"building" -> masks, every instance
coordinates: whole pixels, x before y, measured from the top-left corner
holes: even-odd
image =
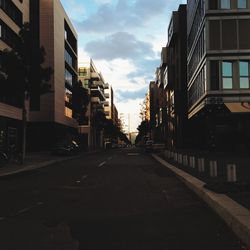
[[[187,63],[188,65],[188,114],[189,122],[192,126],[193,146],[211,149],[219,149],[224,150],[231,149],[235,150],[245,148],[250,146],[250,85],[249,81],[250,63],[250,36],[249,31],[250,19],[249,15],[250,9],[250,1],[246,0],[239,1],[221,0],[200,1],[192,0],[188,0],[187,9],[187,29],[188,51]]]
[[[53,145],[59,141],[64,141],[71,140],[77,137],[78,122],[73,118],[72,95],[72,91],[74,86],[78,80],[77,55],[77,34],[72,24],[62,6],[60,0],[32,0],[30,8],[33,14],[31,17],[31,28],[34,33],[34,46],[44,46],[46,53],[46,59],[45,66],[51,67],[54,72],[50,81],[52,91],[41,96],[35,95],[37,92],[34,88],[34,95],[31,99],[29,118],[28,137],[28,145],[37,146],[39,140],[39,149]]]
[[[92,60],[88,62],[79,64],[79,79],[82,83],[84,87],[89,89],[89,93],[91,98],[86,115],[86,119],[85,124],[80,124],[79,128],[79,132],[82,140],[85,146],[89,148],[96,148],[103,147],[103,131],[96,129],[93,123],[93,118],[99,111],[104,113],[104,104],[108,103],[106,100],[107,92],[105,95],[105,90],[109,89],[109,85],[105,81],[101,73],[97,69],[94,64]]]
[[[24,1],[18,0],[1,0],[0,3],[0,68],[1,66],[1,52],[5,49],[15,49],[19,41],[18,34],[22,26],[25,22],[29,22],[29,0]],[[22,131],[22,111],[21,109],[22,105],[22,101],[16,98],[1,97],[0,100],[0,150],[9,150],[10,146],[13,145],[20,147],[21,143]]]
[[[187,56],[187,38],[186,34],[187,30],[186,5],[183,4],[179,6],[178,11],[174,11],[171,18],[168,29],[167,58],[167,63],[165,63],[166,67],[164,68],[163,77],[163,82],[164,88],[166,92],[167,107],[167,111],[165,123],[167,123],[167,139],[166,144],[169,149],[174,149],[183,148],[187,147],[188,142],[187,107],[187,68],[186,64]]]
[[[113,112],[114,102],[114,97],[113,90],[112,86],[108,85],[110,86],[104,90],[104,92],[106,100],[104,104],[104,111],[107,119],[113,120],[114,110]]]

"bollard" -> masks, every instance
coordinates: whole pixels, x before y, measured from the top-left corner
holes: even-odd
[[[174,161],[177,162],[178,160],[178,154],[176,153],[174,153]]]
[[[211,161],[209,162],[210,170],[210,177],[217,177],[217,161]]]
[[[178,154],[178,163],[181,164],[183,163],[182,156],[182,154]]]
[[[227,164],[227,181],[230,182],[235,182],[237,181],[236,166],[235,164]]]
[[[184,166],[188,166],[188,156],[187,155],[183,155],[183,164]]]
[[[171,158],[174,158],[174,152],[173,151],[169,152],[171,153]]]
[[[205,172],[205,159],[203,158],[198,158],[198,172],[202,173]]]
[[[164,153],[164,157],[166,160],[167,156],[167,151],[165,149]]]
[[[189,164],[191,168],[195,168],[195,157],[194,156],[190,156],[189,159],[190,160]]]

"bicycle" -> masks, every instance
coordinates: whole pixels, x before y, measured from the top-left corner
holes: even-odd
[[[9,159],[8,155],[4,152],[2,151],[0,151],[0,167],[2,167],[6,164],[8,163]]]

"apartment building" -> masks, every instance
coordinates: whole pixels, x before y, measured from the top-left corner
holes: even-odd
[[[109,119],[113,121],[114,113],[114,95],[112,86],[108,85],[110,86],[104,90],[104,92],[106,100],[104,104],[104,111],[107,119]]]
[[[104,106],[107,102],[106,100],[106,96],[108,97],[107,93],[107,89],[109,89],[109,85],[105,81],[101,73],[97,69],[94,64],[92,60],[88,62],[82,63],[79,64],[79,79],[82,83],[85,88],[89,89],[89,93],[91,98],[87,111],[86,116],[86,120],[84,124],[80,124],[79,128],[79,132],[82,140],[85,146],[89,148],[97,148],[103,146],[103,131],[99,131],[93,126],[92,121],[93,116],[99,111],[104,112]],[[106,90],[106,95],[105,93]]]
[[[166,144],[169,149],[183,148],[187,146],[188,129],[187,124],[187,68],[186,64],[187,56],[187,38],[186,34],[187,30],[186,5],[183,4],[179,6],[178,10],[173,12],[169,25],[168,30],[168,41],[166,51],[167,49],[167,61],[165,64],[163,75],[163,83],[166,94],[167,111],[165,123],[167,124],[166,139],[167,137]]]
[[[250,85],[249,81],[250,63],[250,36],[249,32],[250,20],[250,0],[202,0],[198,1],[194,0],[188,0],[187,7],[187,29],[188,51],[187,63],[188,65],[188,114],[189,120],[193,127],[193,142],[197,145],[212,149],[218,148],[222,149],[240,149],[244,147],[250,146]]]
[[[1,52],[6,49],[15,49],[19,42],[18,34],[22,26],[25,22],[29,22],[29,0],[24,1],[18,0],[1,0],[0,3],[0,65],[1,63]],[[12,97],[2,96],[0,99],[0,150],[8,150],[11,145],[20,146],[21,142],[22,132],[22,125],[21,121],[22,117],[22,112],[21,107],[23,102],[17,98]]]
[[[51,92],[40,96],[35,86],[34,92],[31,98],[29,117],[28,138],[28,145],[36,146],[38,140],[40,148],[46,148],[60,141],[66,141],[77,137],[78,123],[73,117],[72,98],[72,90],[78,79],[77,44],[77,34],[60,1],[61,0],[32,0],[30,4],[31,14],[30,22],[32,30],[34,34],[34,46],[44,46],[46,53],[46,60],[44,66],[52,68],[54,72],[50,80],[51,88]]]

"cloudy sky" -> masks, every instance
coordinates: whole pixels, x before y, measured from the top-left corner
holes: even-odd
[[[61,0],[64,7],[75,27],[78,33],[79,58],[79,62],[85,62],[91,58],[93,59],[96,66],[102,73],[106,82],[112,85],[115,93],[115,103],[118,109],[119,113],[131,113],[131,129],[136,131],[139,121],[139,110],[148,88],[149,81],[154,79],[155,68],[160,64],[160,52],[162,47],[166,45],[167,41],[167,27],[171,16],[171,12],[177,9],[179,4],[186,3],[186,0]]]

